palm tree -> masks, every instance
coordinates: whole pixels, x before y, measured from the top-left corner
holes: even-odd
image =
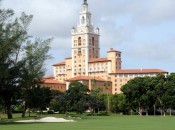
[[[107,96],[107,110],[105,111],[109,112],[110,108],[109,103],[109,88],[111,83],[109,82],[111,81],[105,81],[107,82],[103,82],[105,83],[103,84],[106,90]]]
[[[95,76],[92,80],[91,78],[91,84],[94,90],[95,85],[96,87],[96,82],[97,82],[95,78]]]

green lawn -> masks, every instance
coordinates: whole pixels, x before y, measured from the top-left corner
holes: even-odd
[[[87,116],[83,116],[83,118],[76,121],[77,122],[65,123],[0,123],[0,130],[175,130],[175,117],[171,116],[173,117],[166,116],[168,117],[158,116],[124,116],[116,115],[113,115],[109,116],[93,116],[95,117]]]

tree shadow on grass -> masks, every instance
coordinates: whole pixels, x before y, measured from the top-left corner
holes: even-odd
[[[51,124],[58,123],[64,123],[62,122],[0,122],[0,126],[7,125],[27,125],[38,124],[42,124],[53,123]]]

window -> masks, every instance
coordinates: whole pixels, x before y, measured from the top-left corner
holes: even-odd
[[[94,37],[92,37],[92,46],[96,45],[95,44],[94,41]]]
[[[124,76],[121,74],[119,74],[119,77],[122,78]]]
[[[78,46],[81,46],[81,37],[79,37],[78,40]]]
[[[82,54],[81,53],[81,48],[78,48],[78,55]]]
[[[116,54],[116,57],[119,58],[122,56],[120,54]]]
[[[129,76],[126,74],[124,74],[124,77],[127,78]]]

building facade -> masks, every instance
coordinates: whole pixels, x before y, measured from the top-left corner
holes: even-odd
[[[92,19],[91,17],[92,15],[89,10],[87,0],[84,0],[81,11],[79,15],[79,23],[77,27],[73,27],[71,31],[72,36],[71,45],[71,56],[67,58],[66,57],[64,61],[54,64],[53,66],[54,72],[54,80],[59,81],[57,82],[65,84],[65,88],[68,89],[69,83],[72,81],[79,81],[83,83],[86,83],[89,88],[92,89],[93,87],[91,81],[94,79],[100,82],[98,86],[101,88],[103,83],[107,81],[110,82],[110,92],[114,94],[116,93],[120,93],[120,89],[122,85],[123,85],[129,80],[133,78],[138,76],[155,75],[158,73],[166,73],[168,72],[156,69],[146,69],[150,71],[144,72],[147,70],[143,69],[141,70],[143,71],[137,70],[122,70],[122,67],[121,52],[116,50],[112,48],[110,48],[105,57],[100,58],[100,29],[97,27],[95,28],[92,23]],[[119,80],[123,80],[122,81],[121,83],[115,82]]]

